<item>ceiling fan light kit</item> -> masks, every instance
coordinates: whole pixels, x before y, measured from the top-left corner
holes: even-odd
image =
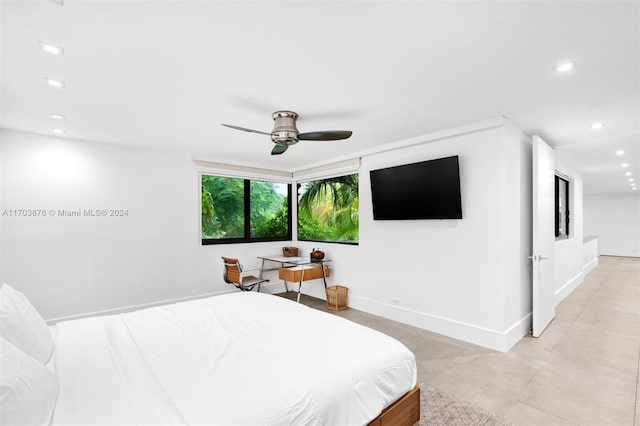
[[[342,130],[320,131],[304,133],[300,133],[296,126],[296,122],[298,118],[298,114],[291,111],[277,111],[272,114],[274,122],[274,130],[270,133],[264,132],[233,125],[223,124],[221,125],[234,129],[254,133],[270,135],[271,139],[276,145],[271,151],[271,155],[279,155],[285,152],[290,145],[296,144],[301,140],[327,141],[347,139],[352,135],[352,131]]]

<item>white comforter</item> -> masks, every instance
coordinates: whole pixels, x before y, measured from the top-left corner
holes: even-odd
[[[97,317],[59,323],[56,327],[55,352],[55,369],[60,381],[60,391],[53,419],[53,425],[127,424],[288,425],[338,425],[365,424],[416,384],[415,357],[405,346],[388,336],[333,315],[323,313],[278,297],[256,293],[235,293],[111,316]]]

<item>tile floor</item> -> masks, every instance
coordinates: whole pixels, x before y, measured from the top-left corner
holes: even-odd
[[[336,314],[391,335],[401,341],[415,353],[418,365],[418,383],[427,383],[501,416],[519,425],[621,425],[640,426],[639,364],[640,360],[640,259],[600,256],[599,265],[585,277],[585,281],[556,308],[556,317],[540,338],[525,337],[507,353],[498,352],[351,309]],[[326,310],[324,301],[304,296],[301,302],[318,309]],[[295,297],[295,293],[288,293],[286,297]]]

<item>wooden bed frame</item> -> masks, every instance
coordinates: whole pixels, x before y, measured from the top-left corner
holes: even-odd
[[[368,426],[407,426],[414,425],[420,418],[420,387],[415,387],[387,408],[377,417],[370,422]]]

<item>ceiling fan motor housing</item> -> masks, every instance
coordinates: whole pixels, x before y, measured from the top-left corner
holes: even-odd
[[[277,111],[272,114],[272,117],[275,123],[273,131],[271,133],[271,138],[274,143],[285,145],[291,145],[298,142],[298,136],[299,132],[296,126],[296,121],[299,115],[291,111]]]

